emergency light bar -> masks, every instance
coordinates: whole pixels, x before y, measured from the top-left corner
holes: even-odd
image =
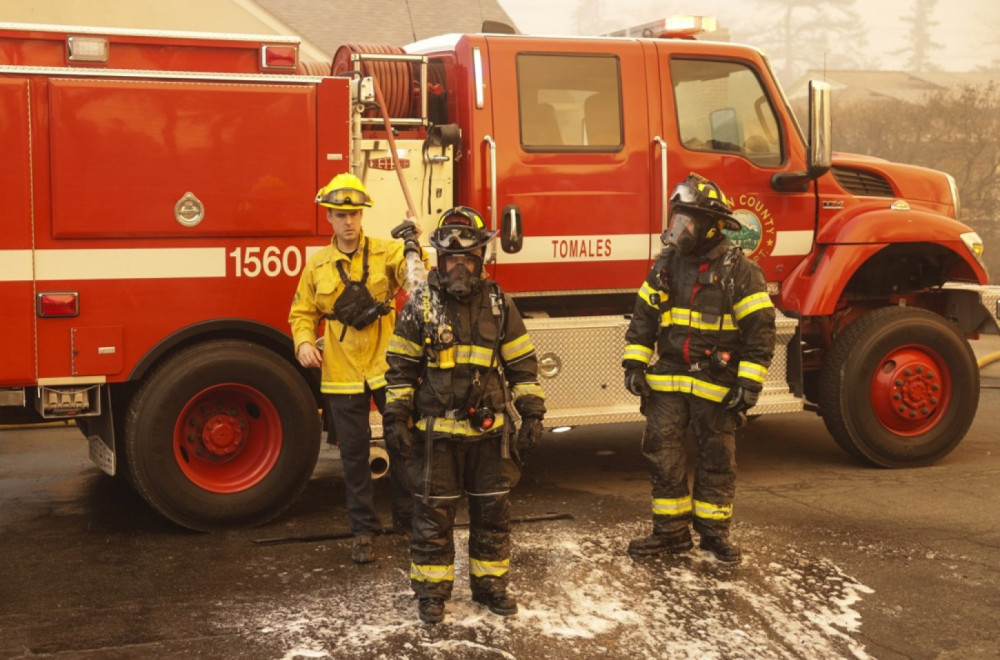
[[[610,33],[605,36],[626,37],[659,38],[683,38],[692,39],[697,35],[704,32],[714,32],[718,30],[718,22],[715,17],[707,16],[679,15],[653,21]]]

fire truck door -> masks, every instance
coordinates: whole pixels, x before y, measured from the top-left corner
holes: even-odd
[[[776,192],[771,185],[772,178],[777,172],[805,170],[804,151],[798,134],[783,117],[774,89],[765,83],[767,79],[752,62],[712,59],[666,52],[669,45],[658,44],[663,96],[662,113],[669,153],[668,166],[668,192],[690,172],[696,172],[717,182],[731,201],[743,229],[729,233],[730,238],[763,267],[769,282],[780,282],[799,261],[810,252],[814,237],[815,198],[811,192]]]
[[[521,212],[524,234],[523,249],[510,255],[497,248],[495,276],[509,291],[634,290],[648,270],[652,229],[650,217],[648,116],[644,95],[646,70],[639,49],[591,42],[586,46],[558,40],[543,42],[508,37],[488,39],[489,73],[496,145],[497,213],[512,204]]]
[[[0,303],[3,320],[0,324],[0,350],[4,356],[0,370],[0,385],[21,385],[35,380],[35,354],[33,285],[31,167],[31,134],[28,110],[29,81],[22,78],[2,78],[0,82],[0,139],[3,145],[3,156],[0,160],[0,202],[4,206],[0,218]]]

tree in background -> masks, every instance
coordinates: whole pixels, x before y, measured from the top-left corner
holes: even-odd
[[[926,71],[940,69],[933,61],[932,53],[943,48],[941,44],[934,42],[932,36],[933,28],[940,23],[931,19],[937,0],[915,0],[912,16],[901,16],[901,20],[910,24],[908,40],[909,45],[892,53],[893,55],[908,54],[908,58],[903,70],[914,71]]]
[[[853,7],[856,0],[753,0],[754,4],[761,5],[762,9],[757,15],[772,17],[767,23],[756,25],[748,34],[748,42],[761,47],[768,53],[772,66],[784,85],[789,84],[803,75],[807,69],[839,69],[874,68],[870,62],[865,61],[861,53],[867,43],[866,29]]]
[[[1000,202],[1000,87],[995,83],[977,86],[968,85],[932,93],[921,103],[909,103],[897,100],[881,100],[850,104],[834,105],[835,128],[834,145],[837,150],[870,155],[947,172],[955,178],[959,189],[962,208],[960,219],[978,232],[985,242],[985,259],[993,275],[1000,278],[1000,227],[998,221]]]

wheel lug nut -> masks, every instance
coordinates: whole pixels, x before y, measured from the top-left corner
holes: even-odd
[[[938,403],[938,399],[935,397],[931,397],[929,400],[932,405],[936,405]]]
[[[930,410],[926,407],[922,407],[921,409],[921,413],[925,415],[929,414]]]
[[[904,371],[904,376],[906,376],[908,377],[912,375],[912,373],[911,369],[907,368]]]
[[[892,398],[897,401],[901,399],[901,395],[897,392],[893,394]]]
[[[917,414],[915,411],[911,410],[909,413],[909,417],[911,418],[915,418]]]
[[[921,366],[917,366],[916,369],[916,373],[919,374],[923,373],[924,368]]]
[[[894,385],[898,387],[900,387],[904,384],[902,380],[901,379],[897,379],[894,381]]]

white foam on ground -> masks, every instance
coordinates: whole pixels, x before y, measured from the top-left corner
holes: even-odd
[[[573,657],[705,659],[766,658],[870,658],[853,633],[860,631],[861,617],[853,608],[871,589],[841,572],[832,562],[785,545],[771,548],[764,533],[736,528],[745,559],[738,567],[723,565],[696,549],[683,556],[634,560],[625,553],[628,539],[648,533],[648,524],[633,522],[601,528],[600,532],[569,522],[515,527],[511,593],[517,597],[521,610],[515,617],[498,617],[470,600],[466,558],[467,530],[457,530],[456,584],[442,624],[429,626],[419,622],[406,570],[406,556],[381,559],[399,568],[377,571],[338,586],[334,577],[352,566],[331,567],[312,593],[291,594],[278,604],[219,603],[234,615],[225,626],[268,647],[286,648],[282,660],[317,658],[484,658]]]

